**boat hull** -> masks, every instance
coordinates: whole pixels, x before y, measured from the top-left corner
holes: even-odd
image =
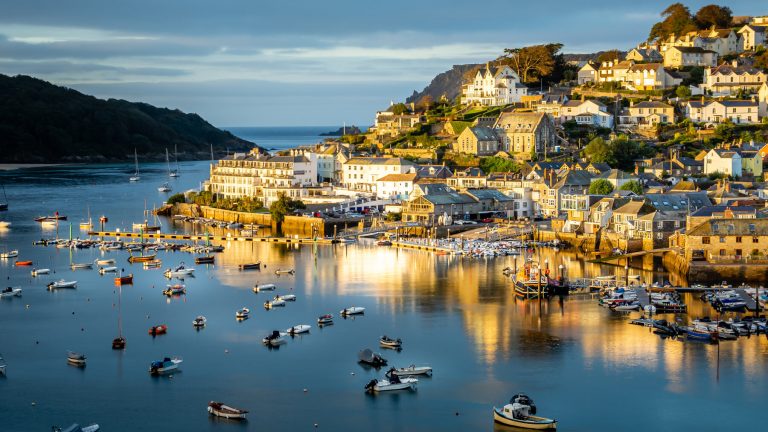
[[[501,424],[514,427],[535,430],[555,430],[557,422],[554,420],[533,416],[529,416],[530,420],[516,419],[510,418],[504,415],[496,408],[494,408],[494,421]]]

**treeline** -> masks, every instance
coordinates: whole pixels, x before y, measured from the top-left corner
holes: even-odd
[[[210,144],[219,155],[225,150],[247,150],[253,148],[254,144],[236,137],[230,133],[216,128],[197,115],[150,105],[113,99],[103,100],[27,76],[10,77],[0,74],[0,146],[0,163],[40,163],[94,161],[123,161],[133,156],[134,148],[141,155],[163,155],[166,148],[173,150],[175,144],[186,158],[206,158],[210,153]]]
[[[731,9],[725,6],[720,6],[712,4],[704,6],[697,11],[696,14],[692,14],[689,8],[681,3],[674,3],[666,8],[661,14],[662,20],[654,25],[650,31],[648,40],[664,39],[673,34],[680,36],[692,31],[703,30],[713,27],[720,28],[731,28],[733,21],[733,17]]]

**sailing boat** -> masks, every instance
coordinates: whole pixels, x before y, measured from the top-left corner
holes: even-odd
[[[112,340],[112,348],[118,350],[125,349],[126,339],[122,336],[121,313],[121,285],[118,285],[118,337]]]
[[[134,152],[135,154],[135,172],[134,176],[130,177],[129,180],[131,182],[137,182],[141,179],[140,175],[138,161],[136,148]]]
[[[169,176],[173,178],[181,177],[180,176],[180,170],[178,162],[177,146],[175,143],[174,147],[175,161],[176,165],[176,169],[172,171],[170,169],[170,164],[169,167]],[[166,151],[166,155],[168,158],[167,153],[167,148]]]
[[[8,203],[7,196],[5,190],[4,185],[0,184],[0,187],[2,187],[3,195],[3,200],[0,204],[0,211],[7,211],[8,209]]]
[[[92,228],[92,218],[91,220],[89,205],[87,208],[88,217],[87,221],[83,221],[79,224],[79,228],[82,230],[91,230]]]

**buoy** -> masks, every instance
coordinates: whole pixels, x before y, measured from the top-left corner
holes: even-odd
[[[75,312],[73,310],[72,315],[75,315]]]
[[[31,404],[32,406],[36,406],[36,402],[34,401],[32,401]]]
[[[459,412],[455,412],[455,416],[459,416]]]
[[[81,331],[84,331],[84,328],[81,328]]]
[[[303,391],[305,393],[309,392],[308,391],[308,389],[304,388]]]

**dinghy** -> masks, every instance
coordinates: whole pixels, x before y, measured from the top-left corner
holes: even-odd
[[[285,305],[285,301],[280,299],[277,297],[271,301],[267,301],[263,304],[266,309],[270,309],[274,307],[284,307]]]
[[[46,268],[42,269],[34,269],[31,271],[31,275],[34,277],[41,275],[49,274],[51,270]]]
[[[263,338],[262,341],[265,345],[273,346],[277,346],[285,343],[283,336],[284,335],[277,330],[274,330],[273,332]]]
[[[155,375],[163,374],[177,370],[180,366],[183,360],[179,358],[172,358],[166,357],[160,361],[155,361],[151,363],[149,370],[150,374]]]
[[[18,250],[13,250],[2,253],[0,253],[0,258],[6,259],[11,258],[18,257],[19,254]]]
[[[207,409],[209,413],[215,416],[224,418],[229,419],[245,419],[248,411],[231,407],[220,402],[210,401]]]
[[[333,315],[331,314],[327,314],[320,316],[317,321],[320,326],[326,325],[333,324]]]
[[[13,264],[16,266],[29,266],[33,265],[33,262],[28,260],[26,261],[17,261]]]
[[[401,376],[429,375],[433,374],[432,373],[432,367],[426,366],[419,366],[411,365],[404,368],[394,368],[389,371],[391,374]]]
[[[296,296],[292,294],[288,294],[286,295],[279,295],[275,297],[275,299],[279,299],[285,301],[296,301]]]
[[[536,408],[532,400],[527,396],[523,394],[519,394],[510,399],[510,403],[505,405],[501,409],[494,407],[494,421],[501,424],[524,429],[545,430],[552,430],[556,429],[556,420],[536,416]]]
[[[0,375],[6,376],[6,365],[7,367],[5,360],[0,355]]]
[[[83,354],[71,351],[68,351],[67,356],[67,361],[71,364],[78,366],[85,366],[87,357]]]
[[[286,330],[285,332],[289,335],[293,336],[299,334],[309,333],[311,327],[309,325],[301,324],[300,325],[296,325]]]
[[[261,264],[262,263],[259,262],[255,263],[251,263],[241,264],[238,266],[240,271],[245,270],[256,270],[260,269]]]
[[[206,325],[207,321],[206,317],[204,316],[197,316],[193,321],[193,326],[196,327],[203,327]]]
[[[119,276],[115,278],[114,279],[114,284],[117,286],[132,284],[133,282],[133,274],[129,274],[125,276]]]
[[[167,333],[167,326],[164,324],[160,324],[162,325],[153,326],[148,330],[148,334],[154,336],[165,334]]]
[[[247,308],[244,307],[242,308],[236,312],[236,318],[239,319],[247,319],[249,316],[250,310]]]
[[[396,349],[401,349],[402,345],[402,341],[398,338],[398,339],[389,338],[389,337],[385,335],[381,337],[379,342],[382,347]]]
[[[93,263],[73,263],[69,266],[72,270],[85,269],[92,269],[93,265]]]
[[[187,276],[192,274],[195,270],[194,268],[186,268],[183,262],[180,265],[173,269],[167,269],[164,273],[165,277],[170,278],[177,277],[182,277]]]
[[[61,428],[57,426],[53,426],[52,429],[53,432],[97,432],[100,430],[100,426],[96,423],[86,426],[82,426],[82,428],[79,424],[75,423],[65,428]]]
[[[272,291],[276,289],[276,286],[273,284],[266,284],[258,285],[258,284],[253,287],[253,291],[257,293],[259,292],[268,291]]]
[[[67,288],[76,288],[77,282],[78,281],[66,281],[62,279],[58,281],[56,281],[51,283],[47,286],[50,291],[50,289]]]
[[[284,274],[289,274],[293,275],[295,272],[295,270],[293,269],[281,270],[283,269],[279,269],[275,271],[275,274],[279,275]]]
[[[103,266],[109,265],[111,264],[115,264],[116,261],[113,259],[98,259],[96,260],[95,261],[96,265]]]
[[[358,307],[352,306],[354,307],[349,307],[340,311],[340,315],[344,317],[352,315],[359,315],[364,314],[366,308],[362,307]]]
[[[22,292],[22,289],[17,287],[8,287],[0,291],[0,298],[4,298],[17,297],[21,296]]]
[[[107,267],[102,267],[98,269],[99,274],[103,275],[107,273],[116,273],[118,272],[118,268],[114,266],[111,266]]]
[[[395,375],[388,379],[386,378],[380,380],[374,379],[369,382],[365,387],[366,392],[378,392],[402,390],[415,390],[419,379],[408,377],[401,378]]]
[[[212,255],[209,255],[205,256],[195,257],[195,264],[213,264],[215,261],[215,257]]]
[[[370,365],[374,367],[379,367],[383,366],[387,364],[387,360],[382,357],[379,353],[375,353],[368,349],[364,349],[358,353],[358,362]]]
[[[185,287],[185,285],[181,284],[177,284],[175,285],[167,285],[167,289],[163,291],[163,294],[167,296],[186,294]]]

